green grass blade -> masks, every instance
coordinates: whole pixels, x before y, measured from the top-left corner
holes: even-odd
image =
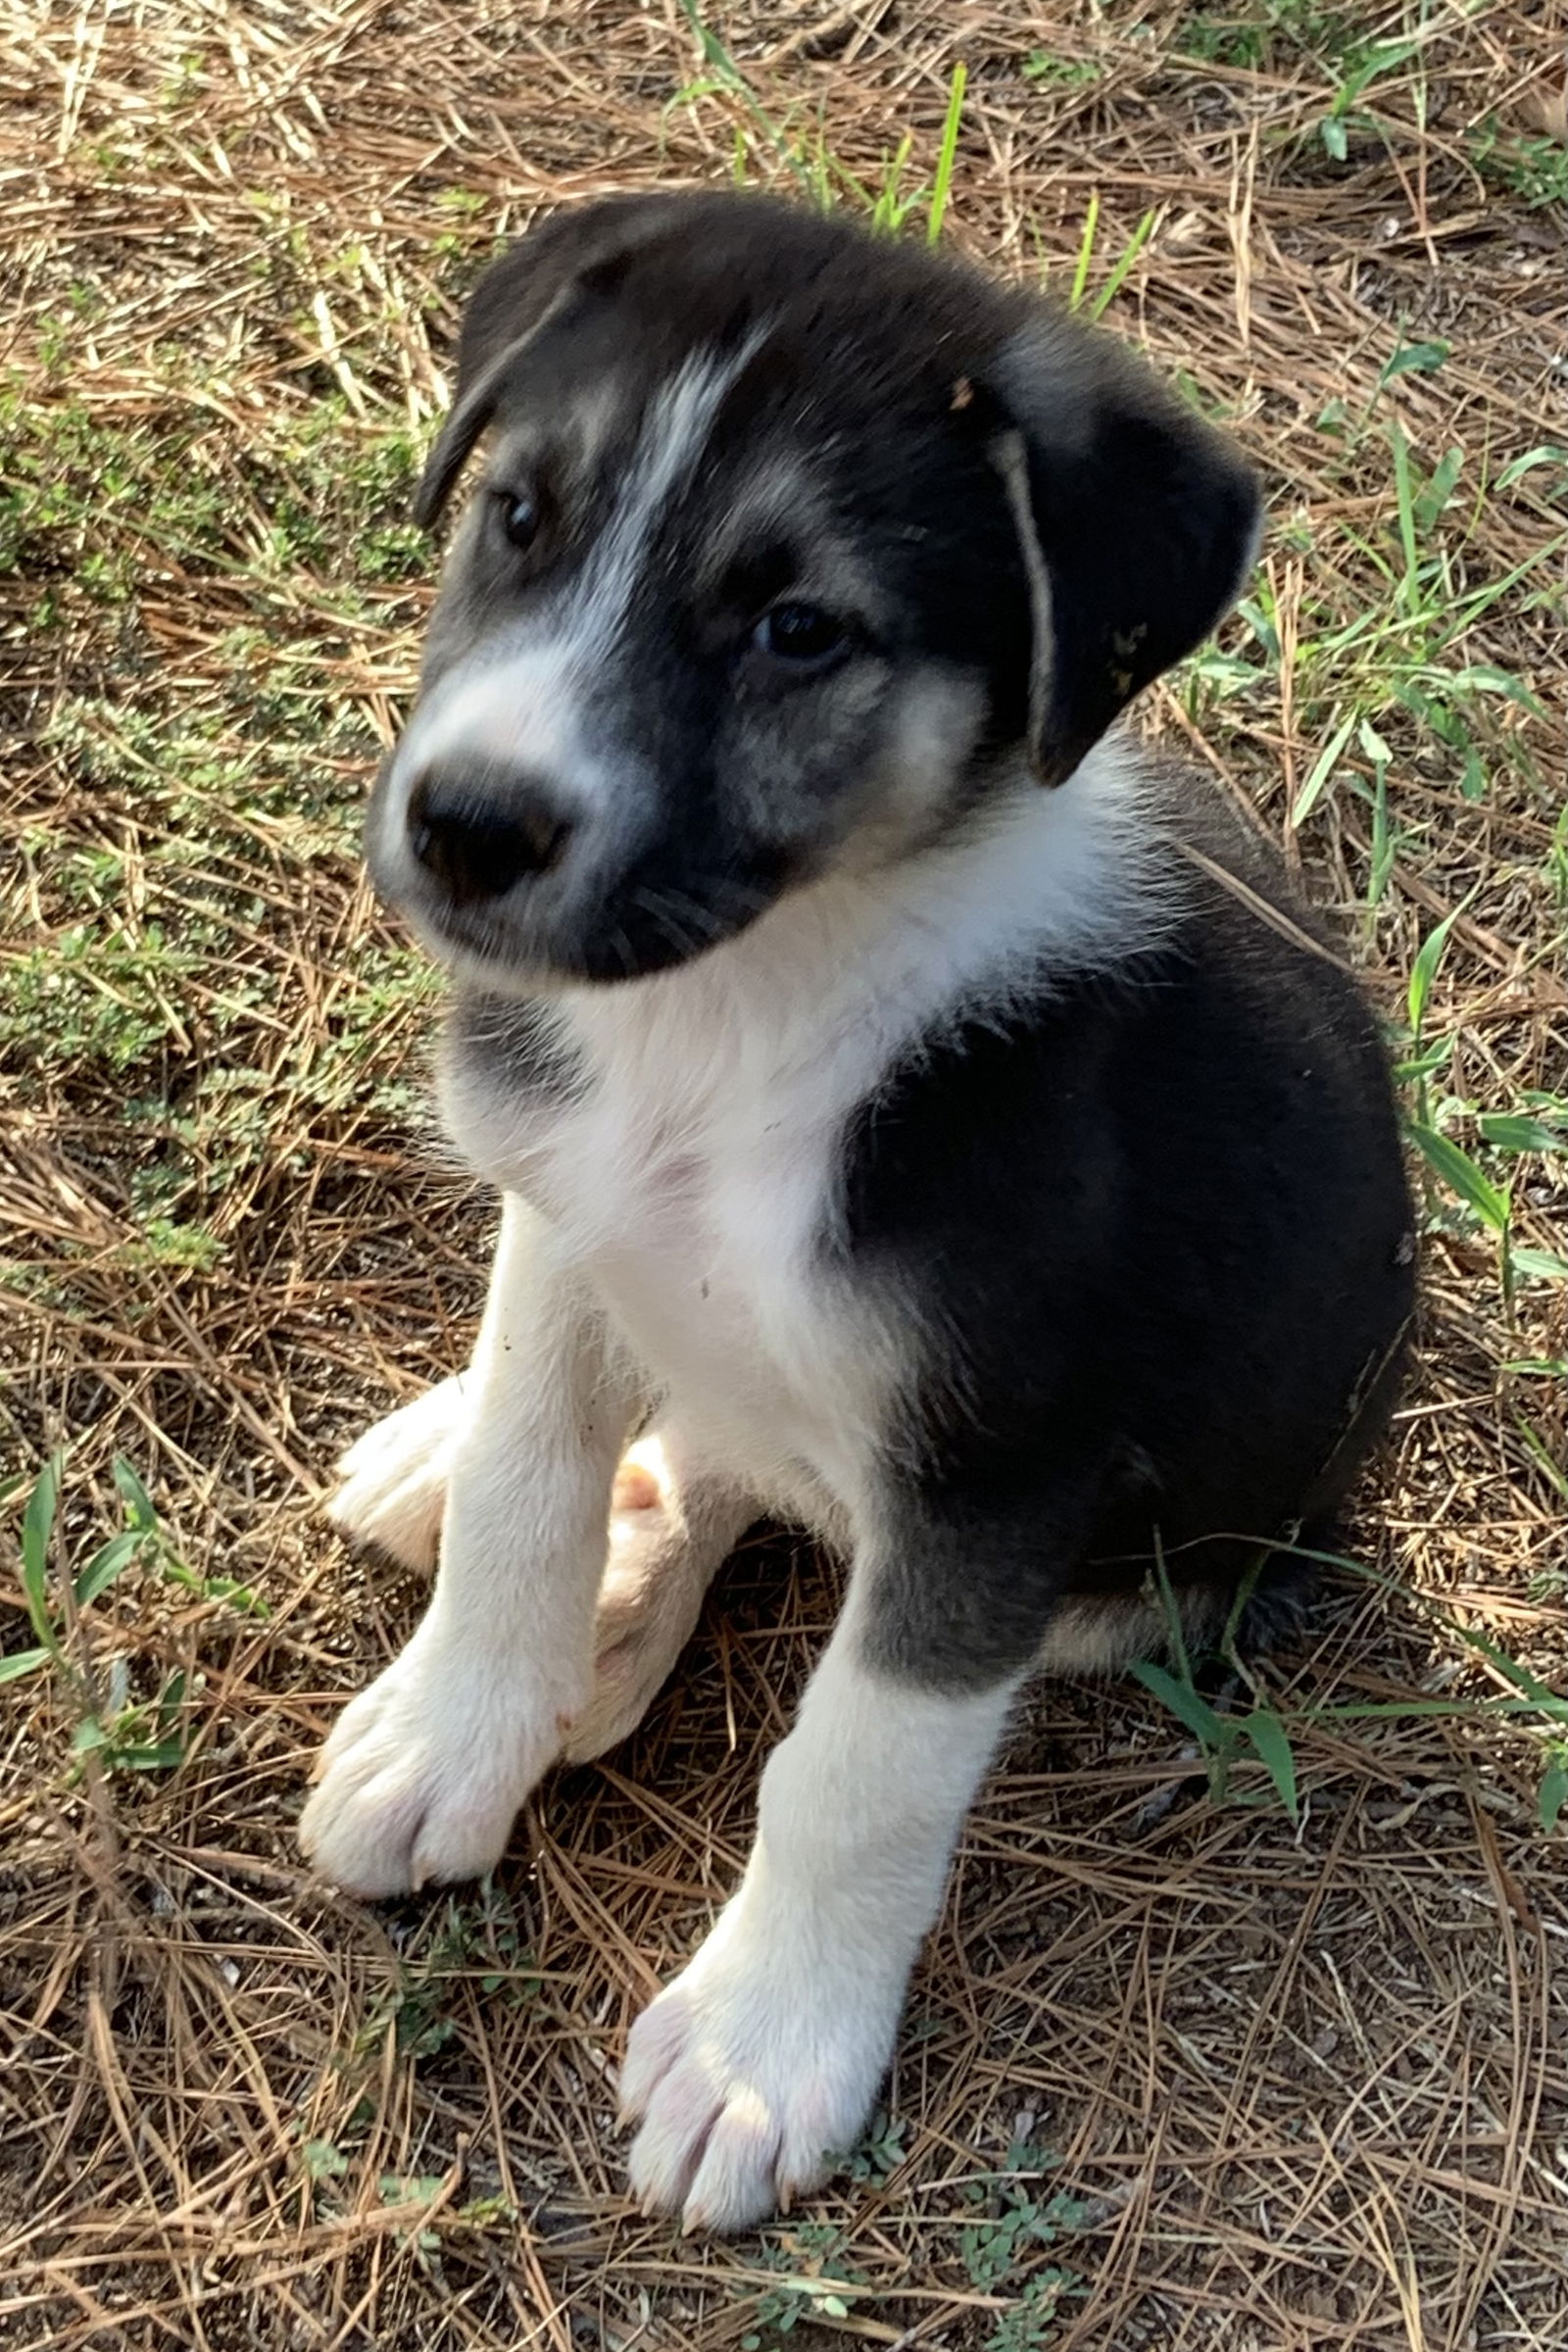
[[[1513,1689],[1548,1715],[1568,1720],[1568,1698],[1554,1691],[1489,1638],[1473,1628],[1462,1628],[1462,1635],[1468,1645],[1481,1654]]]
[[[270,1618],[270,1605],[249,1586],[237,1580],[225,1578],[200,1579],[200,1589],[204,1598],[226,1603],[240,1613],[265,1622]]]
[[[1087,284],[1096,239],[1100,207],[1099,193],[1095,191],[1091,195],[1081,237],[1069,298],[1068,308],[1075,312],[1080,308]]]
[[[63,1651],[48,1607],[48,1553],[55,1521],[64,1454],[57,1449],[40,1468],[25,1508],[22,1540],[22,1580],[29,1620],[39,1642],[54,1659],[63,1663]]]
[[[1419,564],[1414,496],[1408,440],[1397,417],[1391,419],[1389,428],[1394,460],[1397,518],[1404,563],[1404,578],[1401,584],[1402,595],[1407,602],[1417,586]]]
[[[1550,445],[1539,445],[1507,464],[1497,475],[1494,487],[1499,491],[1510,488],[1527,473],[1544,465],[1550,465],[1568,469],[1568,450]]]
[[[118,1454],[113,1458],[112,1471],[115,1484],[125,1505],[130,1526],[139,1533],[147,1534],[156,1533],[158,1524],[157,1514],[147,1490],[140,1477],[126,1457]]]
[[[1255,1709],[1241,1722],[1239,1729],[1250,1740],[1268,1773],[1293,1823],[1299,1821],[1298,1793],[1295,1760],[1288,1737],[1278,1716],[1271,1709]]]
[[[1558,1281],[1568,1280],[1568,1256],[1553,1251],[1538,1250],[1530,1247],[1515,1247],[1511,1253],[1514,1271],[1525,1278]]]
[[[929,210],[927,239],[932,246],[939,241],[950,199],[959,126],[967,80],[967,66],[959,61],[955,65]]]
[[[0,1687],[21,1680],[32,1673],[49,1660],[54,1653],[48,1647],[36,1647],[0,1657]]]
[[[1424,1013],[1434,982],[1454,924],[1474,895],[1473,890],[1459,906],[1438,923],[1423,943],[1413,963],[1407,989],[1407,1013],[1410,1030],[1418,1041],[1421,1036]]]
[[[1472,1209],[1491,1230],[1500,1235],[1507,1231],[1511,1210],[1511,1200],[1507,1190],[1494,1185],[1468,1153],[1440,1132],[1415,1120],[1407,1121],[1407,1131],[1429,1166],[1450,1190]]]
[[[174,1738],[152,1744],[135,1744],[113,1749],[111,1760],[117,1768],[138,1771],[164,1771],[177,1768],[184,1760],[187,1745],[182,1738]]]
[[[1379,391],[1401,373],[1412,370],[1431,372],[1443,367],[1451,352],[1451,343],[1445,341],[1426,341],[1408,345],[1400,344],[1381,370],[1378,379]]]
[[[1413,1698],[1405,1700],[1335,1703],[1303,1709],[1302,1720],[1311,1723],[1349,1723],[1367,1721],[1396,1721],[1432,1718],[1482,1721],[1489,1717],[1525,1715],[1534,1711],[1530,1701],[1522,1699],[1456,1699]]]
[[[679,0],[680,8],[698,43],[703,61],[715,81],[737,98],[779,158],[808,192],[812,192],[811,171],[762,106],[723,43],[703,21],[693,0]]]
[[[1092,319],[1099,320],[1117,293],[1136,258],[1152,232],[1155,217],[1154,210],[1151,209],[1145,213],[1114,267],[1105,285],[1091,305],[1089,314]]]
[[[1528,1115],[1509,1113],[1480,1113],[1475,1122],[1478,1132],[1487,1144],[1498,1149],[1514,1152],[1560,1152],[1568,1150],[1568,1134]]]
[[[1530,1421],[1516,1414],[1515,1425],[1523,1442],[1544,1475],[1564,1503],[1568,1506],[1568,1470],[1558,1459],[1547,1443]],[[1517,1262],[1515,1258],[1513,1271],[1517,1274]]]
[[[901,193],[904,177],[912,148],[912,136],[906,132],[894,154],[884,162],[881,183],[871,204],[871,226],[876,233],[886,235],[897,233],[912,201]]]
[[[84,1607],[101,1595],[113,1584],[128,1562],[143,1548],[148,1540],[147,1532],[131,1526],[104,1544],[78,1575],[74,1586],[77,1607]]]
[[[1144,1659],[1132,1663],[1131,1672],[1199,1740],[1205,1749],[1216,1751],[1223,1749],[1227,1741],[1227,1726],[1191,1684],[1180,1681],[1160,1666]]]
[[[1430,533],[1440,518],[1453,493],[1463,466],[1463,451],[1451,445],[1444,454],[1417,502],[1417,516],[1422,530]]]
[[[1353,711],[1345,717],[1314,764],[1300,790],[1291,815],[1292,827],[1298,827],[1316,805],[1356,724],[1356,715]]]

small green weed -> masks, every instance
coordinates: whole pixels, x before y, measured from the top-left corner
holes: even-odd
[[[1430,1597],[1363,1563],[1282,1541],[1272,1547],[1366,1582],[1415,1608],[1490,1669],[1508,1694],[1450,1699],[1415,1697],[1384,1702],[1349,1702],[1300,1708],[1289,1721],[1267,1702],[1250,1668],[1235,1650],[1235,1630],[1248,1592],[1241,1592],[1219,1649],[1220,1659],[1250,1689],[1255,1704],[1240,1721],[1214,1708],[1198,1689],[1167,1579],[1158,1577],[1168,1615],[1173,1672],[1145,1660],[1131,1671],[1199,1741],[1213,1802],[1257,1802],[1233,1788],[1230,1776],[1246,1742],[1262,1763],[1282,1804],[1294,1823],[1299,1819],[1297,1766],[1291,1737],[1292,1727],[1444,1717],[1472,1723],[1506,1722],[1535,1739],[1540,1759],[1536,1819],[1544,1834],[1554,1831],[1568,1798],[1568,1695],[1554,1691],[1487,1636],[1466,1625]]]
[[[1131,1672],[1181,1722],[1199,1743],[1206,1773],[1210,1799],[1216,1804],[1259,1801],[1236,1789],[1233,1779],[1236,1764],[1250,1756],[1262,1764],[1278,1797],[1294,1824],[1300,1818],[1294,1752],[1280,1716],[1274,1709],[1260,1702],[1240,1718],[1217,1711],[1196,1687],[1186,1660],[1176,1675],[1152,1661],[1134,1662]]]
[[[1375,85],[1413,61],[1419,61],[1429,32],[1424,21],[1414,37],[1389,38],[1371,32],[1363,13],[1344,6],[1323,6],[1320,0],[1240,0],[1235,8],[1192,9],[1176,35],[1177,54],[1189,60],[1244,72],[1298,73],[1303,65],[1318,69],[1329,100],[1315,126],[1324,151],[1336,162],[1347,161],[1349,137],[1377,135],[1381,126],[1371,100]]]
[[[518,2218],[515,2206],[501,2194],[471,2196],[459,2201],[452,2195],[453,2175],[383,2172],[375,2176],[376,2197],[382,2212],[397,2214],[404,2225],[392,2230],[393,2243],[438,2279],[446,2236],[513,2230]],[[351,2147],[324,2138],[305,2138],[300,2145],[300,2167],[311,2210],[319,2221],[341,2221],[352,2202],[338,2184],[350,2181],[363,2162],[363,2146],[358,2132]],[[371,2120],[368,2114],[358,2119],[363,2126]]]
[[[372,2004],[355,2039],[354,2059],[361,2062],[380,2052],[390,2028],[397,2055],[416,2061],[437,2055],[461,2030],[451,2007],[462,1986],[471,1984],[488,2000],[502,2000],[516,2008],[529,2005],[538,1997],[539,1981],[511,1897],[487,1878],[472,1897],[450,1896],[440,1910],[419,1925],[417,1939],[401,1954],[395,1980]]]
[[[94,1757],[107,1772],[171,1770],[182,1762],[187,1751],[186,1713],[190,1692],[184,1668],[169,1674],[152,1699],[131,1700],[126,1660],[118,1653],[102,1664],[93,1610],[133,1563],[206,1601],[221,1602],[247,1616],[265,1619],[268,1607],[251,1588],[231,1579],[200,1577],[180,1560],[169,1543],[143,1483],[124,1456],[114,1457],[113,1476],[123,1509],[123,1525],[77,1567],[54,1567],[64,1454],[57,1451],[38,1472],[25,1504],[21,1534],[21,1587],[35,1645],[0,1656],[0,1686],[50,1670],[74,1718],[69,1745],[75,1758]],[[13,1498],[26,1482],[13,1478],[0,1493],[0,1502]]]
[[[1054,2264],[1040,2267],[1027,2278],[1015,2302],[1000,2316],[985,2341],[984,2352],[1045,2352],[1058,2322],[1062,2297],[1080,2291],[1078,2274]]]
[[[1444,1715],[1474,1721],[1504,1718],[1537,1740],[1541,1772],[1537,1794],[1537,1818],[1543,1832],[1554,1831],[1568,1796],[1568,1695],[1553,1690],[1488,1637],[1465,1625],[1431,1597],[1416,1594],[1415,1601],[1428,1618],[1489,1668],[1510,1695],[1454,1700],[1429,1699],[1337,1705],[1312,1710],[1310,1720],[1348,1722]],[[1405,1589],[1368,1566],[1335,1555],[1306,1554],[1377,1585],[1386,1592],[1402,1593]]]
[[[1078,2275],[1043,2254],[1082,2228],[1089,2208],[1067,2194],[1043,2190],[1055,2159],[1023,2137],[1009,2147],[1000,2170],[962,2182],[953,2211],[929,2217],[928,2274],[955,2273],[956,2282],[990,2307],[990,2331],[977,2340],[985,2352],[1045,2352],[1064,2298],[1082,2291]],[[830,2223],[804,2223],[767,2235],[758,2257],[760,2267],[776,2275],[749,2311],[740,2352],[774,2352],[804,2322],[843,2323],[876,2298],[861,2273],[847,2261],[846,2232]],[[881,2115],[848,2167],[852,2178],[879,2186],[905,2159],[902,2141]]]
[[[999,2317],[984,2342],[985,2352],[1036,2352],[1048,2343],[1062,2298],[1079,2290],[1078,2274],[1058,2263],[1039,2264],[1038,2253],[1081,2230],[1087,2210],[1082,2202],[1060,2191],[1042,2196],[1041,2188],[1056,2161],[1046,2150],[1020,2139],[1011,2145],[998,2174],[965,2184],[964,2200],[977,2209],[974,2218],[961,2224],[957,2248],[969,2284],[988,2297],[1015,2287],[1016,2299]]]
[[[342,2178],[349,2172],[351,2159],[335,2142],[321,2139],[312,2139],[302,2142],[301,2161],[308,2180],[313,2184]]]
[[[297,631],[297,585],[289,575],[309,565],[318,604],[357,612],[367,588],[399,585],[425,564],[424,542],[408,522],[408,505],[419,459],[415,437],[406,424],[361,418],[336,390],[241,441],[220,427],[200,403],[178,404],[156,422],[116,423],[70,398],[48,400],[0,392],[0,435],[9,459],[0,503],[0,575],[24,576],[58,592],[67,584],[87,606],[132,606],[151,584],[175,572],[242,582],[249,602],[260,606],[279,590]],[[57,603],[44,611],[45,625],[61,616]]]
[[[698,44],[704,72],[673,94],[664,111],[713,98],[727,100],[733,112],[732,176],[737,186],[769,174],[772,168],[782,169],[821,211],[845,201],[863,211],[876,233],[904,233],[924,214],[926,239],[934,244],[940,237],[950,199],[967,81],[967,67],[961,62],[954,67],[935,167],[929,183],[905,185],[914,142],[907,133],[884,161],[880,182],[871,185],[857,175],[834,154],[821,120],[804,128],[800,109],[780,119],[770,115],[722,41],[705,22],[693,0],[680,0],[681,9]]]
[[[1066,89],[1081,89],[1095,86],[1103,76],[1103,67],[1100,60],[1059,57],[1038,48],[1020,65],[1019,72],[1025,80]]]
[[[1494,117],[1489,117],[1471,132],[1468,143],[1471,160],[1486,182],[1521,200],[1529,209],[1558,208],[1568,203],[1568,142],[1550,135],[1510,135],[1501,129]]]
[[[440,2230],[421,2218],[424,2211],[433,2205],[447,2184],[442,2176],[384,2173],[377,2180],[381,2206],[393,2211],[411,2207],[414,2216],[408,2228],[394,2232],[394,2243],[412,2252],[425,2269],[437,2267],[442,2243]]]
[[[1347,533],[1380,586],[1351,619],[1336,624],[1315,613],[1298,653],[1298,689],[1302,709],[1322,712],[1311,729],[1325,744],[1298,794],[1291,820],[1300,826],[1331,785],[1352,737],[1377,776],[1386,774],[1391,754],[1376,721],[1390,710],[1403,710],[1458,763],[1458,789],[1465,799],[1480,801],[1488,794],[1490,758],[1512,748],[1487,719],[1485,705],[1495,698],[1538,716],[1541,707],[1521,681],[1495,664],[1454,659],[1468,630],[1506,602],[1516,612],[1532,610],[1553,593],[1546,578],[1526,586],[1541,559],[1532,558],[1499,579],[1466,588],[1460,566],[1465,535],[1457,533],[1436,548],[1422,545],[1438,515],[1455,493],[1464,461],[1461,451],[1449,450],[1426,478],[1413,464],[1409,443],[1396,419],[1388,428],[1394,467],[1397,550]]]
[[[1429,1226],[1488,1236],[1496,1251],[1500,1289],[1510,1306],[1520,1280],[1568,1280],[1568,1255],[1518,1244],[1513,1231],[1513,1185],[1508,1171],[1524,1155],[1568,1153],[1568,1096],[1529,1090],[1509,1111],[1486,1110],[1451,1091],[1438,1092],[1438,1081],[1452,1069],[1456,1038],[1450,1034],[1429,1039],[1426,1027],[1430,997],[1462,904],[1437,924],[1424,941],[1413,963],[1406,991],[1407,1028],[1395,1075],[1409,1089],[1411,1103],[1404,1126],[1421,1158]],[[1469,1148],[1455,1141],[1449,1129],[1456,1124],[1468,1129]]]
[[[1380,127],[1376,117],[1363,103],[1375,82],[1419,56],[1421,43],[1410,40],[1373,40],[1344,57],[1327,112],[1319,119],[1318,130],[1324,149],[1335,162],[1347,162],[1350,136],[1376,136]]]
[[[1351,10],[1320,0],[1235,0],[1233,7],[1200,5],[1192,8],[1176,32],[1179,55],[1245,70],[1289,66],[1308,59],[1335,65],[1356,53],[1364,37],[1364,21]]]
[[[1342,546],[1318,549],[1297,611],[1290,677],[1284,676],[1283,631],[1267,576],[1260,575],[1237,612],[1278,681],[1263,692],[1251,662],[1232,652],[1206,648],[1188,665],[1185,692],[1192,715],[1232,695],[1290,700],[1300,735],[1322,746],[1297,786],[1290,821],[1301,827],[1340,790],[1361,799],[1370,814],[1365,924],[1370,938],[1405,835],[1391,809],[1390,773],[1414,754],[1450,770],[1459,796],[1478,805],[1494,795],[1509,773],[1539,783],[1525,732],[1498,722],[1505,710],[1540,717],[1540,705],[1521,679],[1494,662],[1471,659],[1466,640],[1490,616],[1557,609],[1561,598],[1559,564],[1567,533],[1547,531],[1530,555],[1498,577],[1471,580],[1470,546],[1490,502],[1544,470],[1568,478],[1568,451],[1543,443],[1466,488],[1467,456],[1457,445],[1424,466],[1397,416],[1385,413],[1383,396],[1401,375],[1441,370],[1449,349],[1444,342],[1399,340],[1363,406],[1331,402],[1318,425],[1344,452],[1347,469],[1379,443],[1386,450],[1391,497],[1380,530],[1344,533]],[[1485,1239],[1495,1250],[1502,1295],[1510,1305],[1520,1281],[1568,1277],[1568,1256],[1521,1243],[1514,1230],[1514,1172],[1521,1155],[1568,1150],[1568,1097],[1538,1094],[1487,1109],[1451,1088],[1455,1037],[1429,1033],[1430,995],[1456,914],[1430,932],[1409,972],[1405,1029],[1396,1042],[1398,1076],[1409,1091],[1407,1133],[1422,1161],[1429,1225]],[[1546,867],[1562,862],[1562,895],[1568,904],[1568,812],[1564,812]],[[1365,589],[1344,619],[1343,571],[1355,573]]]
[[[804,2223],[781,2234],[777,2242],[764,2244],[759,2256],[761,2267],[779,2272],[778,2279],[757,2299],[748,2330],[740,2339],[741,2352],[766,2352],[786,2340],[798,2324],[810,2319],[838,2321],[846,2319],[865,2283],[860,2274],[843,2264],[844,2232],[831,2224]]]
[[[878,2110],[856,2148],[838,2168],[854,2180],[877,2187],[882,2186],[906,2162],[902,2128],[885,2110]]]
[[[1134,1663],[1131,1672],[1194,1735],[1203,1759],[1210,1798],[1215,1803],[1256,1801],[1234,1788],[1233,1770],[1250,1750],[1265,1771],[1293,1823],[1300,1818],[1295,1758],[1280,1717],[1254,1687],[1255,1703],[1244,1717],[1217,1710],[1198,1688],[1181,1617],[1163,1557],[1157,1551],[1152,1583],[1165,1620],[1172,1668],[1143,1659]],[[1263,1564],[1262,1556],[1241,1580],[1219,1646],[1219,1657],[1235,1676],[1252,1679],[1235,1651],[1236,1634]]]
[[[1382,527],[1368,534],[1340,525],[1340,543],[1316,547],[1296,622],[1290,678],[1284,676],[1283,635],[1267,576],[1260,573],[1236,610],[1263,658],[1270,699],[1289,689],[1298,733],[1322,747],[1298,787],[1290,818],[1300,827],[1344,781],[1371,805],[1376,855],[1368,888],[1369,912],[1385,888],[1395,844],[1389,823],[1387,778],[1395,753],[1391,727],[1451,768],[1462,798],[1484,802],[1499,769],[1535,773],[1520,729],[1497,724],[1500,708],[1540,716],[1540,705],[1521,679],[1495,663],[1469,659],[1465,640],[1488,616],[1554,608],[1561,596],[1557,562],[1568,534],[1556,532],[1500,577],[1471,580],[1467,557],[1489,502],[1544,466],[1568,474],[1568,451],[1542,444],[1466,488],[1468,458],[1456,445],[1423,466],[1397,415],[1379,415],[1381,396],[1397,375],[1442,368],[1447,345],[1400,342],[1384,368],[1369,404],[1357,413],[1337,399],[1321,414],[1319,427],[1342,448],[1347,476],[1375,438],[1386,450],[1392,498]],[[1245,656],[1208,647],[1190,662],[1185,672],[1187,705],[1195,718],[1211,702],[1256,692],[1259,675]],[[1365,585],[1347,619],[1339,571],[1352,570]]]

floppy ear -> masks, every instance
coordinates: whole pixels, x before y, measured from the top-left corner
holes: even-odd
[[[1031,598],[1033,650],[1029,704],[1029,752],[1042,783],[1061,783],[1136,693],[1199,643],[1235,600],[1256,552],[1261,511],[1256,483],[1230,442],[1188,410],[1120,346],[1060,319],[1031,324],[1010,341],[986,385],[999,427],[989,445],[1008,496]]]
[[[429,456],[414,498],[414,515],[420,527],[429,527],[438,517],[469,453],[494,415],[503,381],[516,356],[592,278],[600,277],[665,223],[670,198],[618,196],[555,214],[484,271],[468,300],[460,334],[455,402]]]

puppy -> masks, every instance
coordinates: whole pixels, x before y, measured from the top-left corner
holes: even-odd
[[[622,2081],[634,2194],[692,2228],[748,2225],[817,2180],[865,2121],[965,1812],[1033,1671],[1110,1669],[1162,1646],[1174,1612],[1197,1646],[1281,1591],[1268,1544],[1323,1525],[1388,1415],[1412,1301],[1411,1214],[1376,1023],[1260,845],[1205,787],[1106,731],[1133,696],[1216,623],[1253,559],[1259,499],[1237,454],[1111,342],[955,263],[765,199],[705,194],[612,200],[558,216],[486,272],[462,326],[457,396],[416,499],[431,523],[481,439],[489,454],[448,557],[415,711],[370,802],[368,858],[376,886],[452,973],[441,1106],[457,1148],[502,1195],[500,1245],[472,1365],[374,1430],[347,1457],[341,1526],[439,1574],[408,1648],[339,1718],[301,1830],[325,1877],[370,1897],[491,1869],[524,1796],[557,1758],[594,1756],[634,1727],[690,1635],[705,1590],[744,1529],[765,1512],[810,1528],[849,1560],[843,1615],[763,1781],[746,1875],[698,1954],[633,2028]]]

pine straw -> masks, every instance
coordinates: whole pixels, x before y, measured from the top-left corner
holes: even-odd
[[[6,1690],[0,1888],[0,2339],[56,2346],[729,2347],[780,2270],[839,2278],[848,2314],[803,2318],[794,2341],[977,2347],[1041,2265],[1076,2273],[1051,2339],[1061,2349],[1555,2346],[1568,2328],[1568,2088],[1562,1852],[1534,1826],[1539,1748],[1496,1725],[1429,1718],[1297,1725],[1303,1824],[1267,1802],[1211,1804],[1173,1725],[1132,1689],[1046,1690],[980,1802],[914,1992],[892,2095],[904,2158],[812,2203],[821,2230],[688,2244],[626,2210],[612,2085],[628,2019],[696,1939],[742,1863],[758,1768],[832,1615],[825,1573],[775,1544],[745,1554],[643,1733],[604,1768],[557,1776],[528,1812],[493,1897],[367,1911],[311,1885],[291,1841],[305,1773],[338,1697],[393,1651],[419,1595],[341,1556],[311,1510],[341,1442],[457,1361],[477,1307],[487,1215],[386,1089],[416,1055],[428,1009],[358,880],[347,814],[411,682],[425,578],[344,594],[345,549],[277,558],[266,538],[297,437],[332,397],[344,469],[398,422],[420,435],[444,397],[456,300],[494,238],[556,200],[725,173],[736,102],[666,103],[697,68],[676,7],[86,3],[0,34],[5,344],[29,421],[172,434],[193,487],[218,497],[205,558],[121,503],[101,528],[136,556],[130,603],[88,593],[95,506],[60,522],[28,577],[0,583],[13,697],[3,796],[15,956],[83,914],[62,898],[66,851],[115,854],[104,922],[193,941],[131,1072],[39,1031],[5,1076],[10,1454],[24,1464],[68,1436],[70,1541],[115,1525],[113,1451],[146,1474],[185,1560],[266,1593],[266,1622],[148,1576],[97,1608],[97,1655],[122,1652],[138,1696],[187,1665],[192,1754],[178,1774],[73,1783],[62,1693],[43,1676]],[[1561,426],[1560,225],[1479,176],[1472,129],[1488,114],[1524,135],[1561,120],[1540,18],[1522,6],[1428,13],[1422,58],[1379,81],[1381,131],[1331,166],[1316,134],[1333,79],[1282,37],[1256,66],[1180,64],[1172,10],[908,6],[734,8],[716,21],[767,109],[870,176],[906,127],[928,172],[956,57],[972,73],[950,227],[976,254],[1066,276],[1095,193],[1102,277],[1148,207],[1157,219],[1110,316],[1230,411],[1268,474],[1277,525],[1264,561],[1288,635],[1345,621],[1380,594],[1348,535],[1388,530],[1388,439],[1348,458],[1313,422],[1328,400],[1366,404],[1399,334],[1452,338],[1448,364],[1385,391],[1427,468],[1458,443],[1470,487]],[[1563,1317],[1538,1286],[1506,1327],[1489,1255],[1458,1232],[1431,1241],[1424,1359],[1358,1530],[1360,1554],[1551,1677],[1563,1673],[1561,1503],[1520,1425],[1562,1452],[1561,1396],[1501,1363],[1563,1349]],[[1436,739],[1392,731],[1398,853],[1363,953],[1393,1010],[1419,938],[1464,900],[1428,1028],[1458,1033],[1459,1090],[1492,1106],[1562,1081],[1567,1024],[1547,859],[1557,797],[1501,753],[1523,728],[1543,779],[1564,773],[1561,703],[1541,722],[1497,707],[1494,791],[1472,802]],[[1218,710],[1166,694],[1155,717],[1219,773],[1348,909],[1365,903],[1368,809],[1343,786],[1290,831],[1322,713],[1271,689]],[[1496,1688],[1418,1604],[1348,1586],[1324,1607],[1319,1648],[1275,1670],[1281,1708]],[[1016,2138],[1050,2151],[1079,2227],[992,2282],[959,2234]],[[1532,476],[1463,512],[1472,583],[1539,555],[1551,519]],[[206,1271],[148,1250],[136,1191],[175,1157],[220,1255]],[[1463,650],[1555,692],[1562,622],[1509,597]],[[177,805],[159,793],[162,733],[203,722],[218,780]],[[1550,1243],[1564,1203],[1545,1160],[1520,1179],[1523,1239]],[[1093,82],[1019,77],[1035,46],[1101,68]]]

